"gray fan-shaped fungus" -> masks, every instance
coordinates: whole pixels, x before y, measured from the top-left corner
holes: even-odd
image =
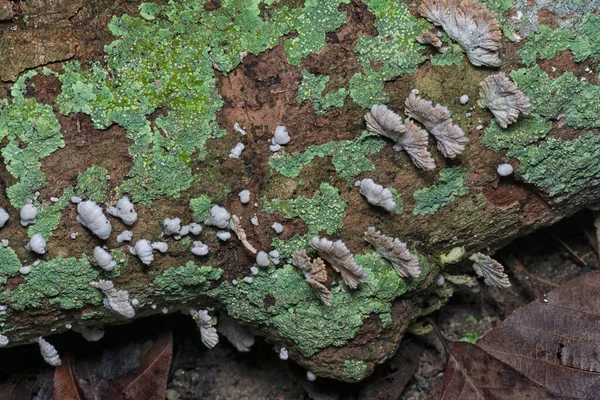
[[[113,207],[107,208],[107,214],[111,215],[121,219],[124,224],[129,225],[134,224],[137,220],[137,212],[136,212],[133,204],[127,195],[118,200],[117,204]]]
[[[58,352],[53,345],[52,345],[43,338],[39,337],[37,341],[39,345],[41,354],[45,362],[52,366],[56,367],[61,365],[61,360]]]
[[[145,239],[142,239],[137,241],[133,247],[130,247],[130,253],[137,256],[143,264],[148,265],[152,263],[154,259],[153,250],[151,242]]]
[[[101,327],[94,327],[76,326],[72,328],[76,332],[80,333],[85,340],[89,342],[96,342],[100,340],[104,337],[105,333],[104,329]]]
[[[239,323],[232,318],[226,315],[220,315],[217,326],[217,331],[228,339],[229,342],[240,352],[248,352],[254,343],[255,339],[254,335],[243,325]]]
[[[167,236],[178,234],[181,229],[181,219],[179,218],[165,218],[163,221],[162,225],[164,234]]]
[[[29,251],[31,251],[41,255],[46,253],[46,241],[42,235],[38,233],[32,236],[30,240],[25,246],[25,248]]]
[[[393,149],[397,150],[404,149],[410,156],[415,166],[427,170],[431,170],[435,168],[435,162],[428,150],[428,133],[416,126],[412,121],[408,120],[403,124],[399,115],[390,110],[384,105],[374,105],[371,109],[365,116],[368,130],[390,139],[396,143]]]
[[[24,205],[20,211],[20,221],[22,226],[27,226],[36,222],[37,214],[38,216],[38,210],[33,204],[29,203]]]
[[[113,259],[110,253],[101,247],[96,245],[93,252],[93,257],[95,261],[103,270],[108,271],[112,271],[117,263]]]
[[[495,286],[501,288],[507,288],[511,285],[507,275],[504,271],[504,267],[500,263],[488,256],[481,253],[474,253],[469,259],[474,262],[473,267],[474,270],[479,277],[483,277],[486,285],[491,286]]]
[[[77,206],[77,210],[78,214],[76,218],[79,223],[80,223],[101,239],[106,240],[110,236],[112,228],[111,224],[104,214],[101,207],[93,201],[88,200],[79,203]]]
[[[125,318],[130,319],[135,316],[135,311],[129,300],[129,296],[127,290],[116,290],[112,281],[108,280],[101,280],[97,282],[93,281],[89,283],[90,285],[102,291],[104,295],[103,303],[106,308],[125,317]]]
[[[367,200],[370,204],[384,208],[386,211],[393,212],[396,207],[396,202],[393,194],[388,188],[384,188],[382,185],[376,184],[373,180],[369,178],[364,178],[360,183],[360,193],[365,196]]]
[[[7,223],[9,219],[9,215],[6,211],[5,209],[0,207],[0,228],[4,227],[6,223]]]
[[[293,253],[292,258],[292,264],[302,271],[308,284],[313,288],[318,295],[322,303],[328,306],[331,306],[330,290],[324,285],[327,281],[327,274],[323,260],[318,258],[313,261],[312,262],[304,249]]]
[[[442,27],[449,37],[458,42],[465,51],[470,62],[476,66],[486,66],[497,67],[502,64],[498,53],[502,34],[495,14],[489,12],[485,5],[470,0],[424,0],[418,9],[419,13],[435,25]]]
[[[519,114],[529,115],[531,109],[531,105],[528,98],[520,91],[515,83],[508,79],[504,73],[500,73],[486,77],[480,84],[481,88],[479,93],[480,97],[478,105],[489,109],[493,114],[497,122],[502,128],[506,128],[511,124],[517,121]]]
[[[399,276],[417,278],[421,273],[418,256],[410,253],[407,247],[406,243],[401,242],[399,239],[386,236],[372,226],[364,234],[364,239],[371,244],[379,255],[390,262]]]
[[[344,281],[351,289],[357,288],[359,284],[365,282],[366,278],[366,273],[361,266],[356,263],[353,256],[344,243],[340,240],[333,242],[325,238],[313,237],[310,242],[310,246],[318,252],[319,256],[330,264],[333,269],[341,274]]]
[[[207,310],[200,310],[196,311],[190,308],[189,312],[192,317],[196,323],[199,329],[201,336],[201,341],[207,348],[211,349],[215,347],[218,343],[219,339],[216,328],[212,326],[211,320],[212,319]]]
[[[211,217],[204,222],[208,225],[215,226],[219,228],[224,229],[228,227],[230,218],[231,218],[230,213],[224,208],[220,206],[216,205],[211,208],[210,213]]]
[[[433,30],[426,30],[421,33],[421,35],[416,38],[419,43],[422,44],[429,44],[433,46],[438,49],[442,47],[443,43],[441,39],[436,34]]]
[[[444,157],[452,159],[456,157],[462,153],[468,140],[461,128],[453,123],[449,110],[445,107],[438,104],[434,107],[431,101],[427,101],[411,93],[405,102],[406,108],[406,115],[422,124],[430,134],[434,136],[438,142],[437,147]]]

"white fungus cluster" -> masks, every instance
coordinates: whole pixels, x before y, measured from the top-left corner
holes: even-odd
[[[211,208],[210,213],[211,214],[210,218],[205,221],[206,225],[215,226],[219,228],[224,229],[229,226],[229,221],[231,217],[230,213],[224,208],[220,206],[216,205]]]
[[[93,258],[100,268],[106,271],[112,271],[117,263],[112,257],[110,253],[100,246],[95,246],[93,253]]]
[[[102,291],[104,295],[103,303],[106,308],[125,317],[125,318],[130,319],[135,316],[135,311],[129,300],[129,296],[127,290],[116,290],[112,281],[108,280],[101,280],[97,282],[93,281],[89,284]]]
[[[116,217],[121,219],[125,225],[131,225],[136,222],[138,217],[133,204],[130,200],[128,196],[125,196],[118,200],[118,201],[114,207],[110,207],[106,210],[108,214]]]
[[[232,149],[231,150],[229,156],[230,158],[239,159],[242,153],[245,148],[245,146],[243,143],[239,143]]]
[[[194,241],[192,248],[191,246],[191,251],[194,255],[199,256],[204,256],[208,254],[209,252],[209,247],[205,244],[200,241]]]
[[[146,265],[150,265],[154,261],[154,257],[153,250],[161,251],[159,252],[164,253],[168,250],[168,244],[164,242],[157,242],[151,243],[149,240],[143,239],[137,241],[133,247],[130,247],[130,253],[138,257],[142,263]]]
[[[384,208],[386,211],[393,212],[396,207],[396,202],[393,194],[389,188],[385,188],[381,185],[377,184],[370,178],[366,178],[361,181],[358,181],[354,184],[360,188],[360,193],[364,196],[370,204]]]
[[[290,137],[288,132],[285,126],[279,126],[276,127],[273,137],[271,141],[270,150],[273,152],[279,151],[282,145],[283,146],[290,142]]]
[[[41,255],[46,253],[46,241],[42,235],[38,233],[32,236],[30,240],[25,246],[25,248],[29,251],[31,251]]]
[[[199,329],[201,336],[201,341],[207,348],[211,349],[215,347],[218,343],[219,339],[216,328],[212,326],[212,319],[207,310],[200,310],[196,311],[190,308],[189,312],[192,317],[195,321]]]
[[[9,219],[9,215],[6,211],[5,209],[0,207],[0,228],[4,227],[6,223],[7,223]]]
[[[250,191],[248,190],[244,190],[238,193],[238,194],[241,203],[246,204],[250,202]]]
[[[108,239],[112,230],[111,224],[104,214],[101,207],[96,202],[89,200],[80,202],[77,206],[77,210],[78,214],[76,218],[78,222],[87,228],[98,237],[104,240]]]
[[[35,223],[38,213],[37,209],[33,204],[29,203],[25,205],[24,205],[22,209],[20,211],[20,221],[22,226],[27,226]]]
[[[181,222],[180,218],[165,218],[162,224],[164,234],[167,236],[172,236],[170,235],[178,234],[181,229]]]
[[[129,230],[124,230],[126,231],[121,232],[116,238],[117,243],[121,244],[122,243],[131,241],[133,236],[133,232]]]
[[[39,337],[38,342],[40,349],[41,354],[45,362],[52,366],[56,367],[61,365],[61,360],[57,350],[56,350],[54,346],[41,337]]]

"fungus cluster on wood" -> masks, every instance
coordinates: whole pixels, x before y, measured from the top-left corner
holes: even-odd
[[[498,73],[487,77],[480,84],[481,88],[479,93],[480,95],[479,106],[487,108],[492,112],[496,120],[501,127],[505,129],[511,124],[517,121],[519,114],[529,115],[531,109],[531,105],[528,98],[520,91],[515,83],[508,79],[504,73]]]
[[[57,350],[56,350],[54,346],[41,337],[39,337],[37,341],[40,348],[40,352],[45,362],[52,366],[56,367],[61,365],[61,360]]]
[[[311,261],[305,250],[295,252],[292,256],[292,264],[302,271],[308,284],[313,288],[318,295],[322,303],[327,306],[331,306],[330,290],[324,285],[327,281],[327,273],[324,262],[321,258],[316,258],[315,260]]]
[[[89,200],[83,201],[76,205],[78,214],[76,218],[78,222],[82,224],[98,237],[104,240],[108,239],[112,230],[111,224],[104,214],[101,207],[96,202]]]
[[[130,200],[128,196],[125,196],[118,200],[118,201],[114,207],[107,208],[107,214],[111,215],[121,219],[123,223],[127,225],[131,225],[136,222],[138,217],[133,204]]]
[[[190,309],[189,313],[192,317],[196,323],[200,332],[201,336],[201,341],[207,348],[212,349],[218,344],[219,340],[218,334],[216,328],[212,324],[212,319],[209,314],[208,310],[197,310]]]
[[[435,25],[442,27],[449,37],[456,41],[465,51],[470,62],[476,66],[483,66],[498,67],[501,63],[498,52],[500,48],[501,30],[495,14],[489,12],[485,5],[470,0],[424,0],[418,9],[419,13]]]
[[[396,202],[392,193],[389,188],[385,188],[381,185],[377,184],[370,178],[366,178],[361,181],[357,181],[355,185],[360,187],[360,193],[364,196],[370,204],[384,208],[387,212],[393,212],[396,207]]]
[[[399,239],[386,236],[372,226],[364,234],[364,239],[371,244],[379,255],[390,262],[399,276],[417,278],[421,273],[418,256],[410,253],[407,247],[406,243],[401,242]]]
[[[356,263],[352,254],[341,239],[333,242],[325,238],[313,237],[309,243],[312,248],[316,250],[321,258],[328,262],[335,271],[341,274],[344,281],[349,288],[356,289],[360,283],[364,283],[366,278],[366,273],[360,265]]]
[[[230,343],[240,352],[249,352],[255,341],[255,338],[248,328],[242,325],[232,318],[226,315],[221,314],[216,328],[219,333],[227,338]]]
[[[135,316],[135,311],[129,300],[128,292],[124,290],[116,290],[112,281],[108,280],[101,280],[97,282],[95,281],[90,282],[90,285],[102,291],[104,295],[103,303],[106,308],[125,317],[125,318],[130,319]]]

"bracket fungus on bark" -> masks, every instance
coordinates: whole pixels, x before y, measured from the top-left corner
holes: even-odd
[[[436,138],[437,142],[437,147],[444,157],[453,159],[462,153],[468,140],[461,128],[453,123],[449,110],[445,107],[438,104],[434,107],[432,102],[423,99],[412,92],[405,101],[406,109],[406,115],[422,124],[428,132]]]
[[[516,84],[506,77],[505,73],[499,73],[486,77],[480,84],[480,98],[478,105],[489,109],[493,114],[496,120],[501,127],[505,129],[511,124],[517,121],[519,114],[529,115],[531,109],[531,105],[529,100],[518,88]]]
[[[135,317],[135,311],[129,300],[128,292],[124,290],[116,290],[112,281],[108,280],[101,280],[97,282],[95,281],[90,282],[90,285],[102,291],[105,296],[103,302],[104,306],[110,310],[123,316],[128,319]]]
[[[406,120],[404,125],[399,115],[390,110],[384,105],[373,105],[371,109],[365,116],[368,130],[390,139],[396,143],[394,147],[395,150],[405,149],[416,167],[426,170],[433,170],[435,167],[435,162],[428,149],[428,136],[427,132],[421,129],[410,120]]]
[[[45,362],[52,366],[56,367],[61,365],[61,360],[58,352],[53,345],[48,342],[43,338],[39,337],[37,341],[40,348],[40,352]]]
[[[219,340],[218,334],[216,328],[211,324],[212,319],[207,310],[197,310],[189,309],[189,313],[192,317],[196,323],[200,332],[201,336],[201,341],[207,348],[212,349],[218,344]]]
[[[374,227],[369,227],[364,234],[364,239],[371,244],[379,255],[390,262],[394,268],[397,274],[401,277],[410,277],[414,278],[418,277],[421,273],[418,257],[409,251],[406,244],[395,238],[389,237],[383,234]]]
[[[507,288],[511,286],[509,279],[504,271],[504,267],[497,261],[488,256],[481,253],[474,253],[469,259],[474,262],[473,269],[479,277],[483,277],[486,285],[501,288]]]
[[[376,183],[371,178],[366,178],[361,181],[357,181],[356,185],[360,187],[360,192],[367,200],[370,204],[384,208],[387,212],[393,212],[396,207],[396,202],[392,193],[389,188],[384,188],[383,186]]]
[[[330,290],[324,285],[327,281],[327,273],[324,262],[321,258],[316,258],[313,262],[303,249],[300,251],[296,251],[292,256],[292,264],[301,270],[304,274],[306,281],[315,291],[318,295],[322,303],[327,306],[331,306]]]
[[[475,1],[461,0],[424,0],[418,9],[420,14],[434,24],[442,27],[449,37],[458,42],[465,51],[470,62],[476,66],[500,67],[501,63],[498,52],[500,47],[500,41],[502,34],[495,14],[489,11],[484,4],[480,4]]]
[[[226,315],[219,315],[219,320],[216,328],[219,333],[227,338],[230,343],[240,352],[249,352],[255,341],[255,337],[246,326],[242,325],[232,318]]]
[[[360,265],[356,263],[352,254],[341,239],[333,242],[325,238],[321,238],[314,236],[310,242],[310,246],[317,251],[320,257],[329,263],[334,270],[341,274],[344,281],[349,288],[356,289],[358,285],[366,280],[366,273]]]

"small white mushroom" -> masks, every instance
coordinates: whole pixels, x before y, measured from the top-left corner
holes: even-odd
[[[238,195],[240,199],[241,203],[246,204],[250,202],[250,191],[248,190],[244,190],[240,192],[239,191]]]
[[[209,252],[209,247],[205,244],[200,241],[195,241],[192,246],[191,251],[194,255],[199,256],[203,256],[208,254]]]
[[[25,205],[24,205],[22,209],[20,211],[20,220],[22,226],[27,226],[35,223],[38,213],[37,209],[33,204],[29,203]]]
[[[156,250],[162,253],[166,253],[168,250],[168,244],[165,242],[153,242],[151,245],[152,249]]]
[[[19,271],[22,275],[26,275],[30,273],[32,269],[30,266],[24,266],[20,268]]]
[[[178,233],[181,229],[181,219],[179,218],[165,218],[162,224],[164,235],[169,236]]]
[[[53,345],[52,345],[41,337],[38,337],[38,343],[40,348],[41,354],[45,362],[52,366],[56,367],[61,365],[61,360],[57,351]]]
[[[7,222],[9,219],[9,215],[6,211],[5,209],[0,207],[0,228],[4,227]]]
[[[7,336],[3,335],[0,334],[0,347],[4,347],[8,345],[9,343],[9,338]]]
[[[130,253],[137,256],[144,265],[149,265],[153,262],[154,258],[152,245],[151,245],[150,241],[143,239],[137,241],[133,247],[130,247]]]
[[[118,243],[128,242],[131,241],[133,236],[133,232],[129,230],[126,230],[122,232],[116,237],[117,244]]]
[[[230,239],[231,237],[231,233],[227,231],[218,231],[216,234],[217,238],[221,240],[222,241],[226,241]]]
[[[256,262],[258,266],[264,267],[269,266],[270,262],[269,261],[268,254],[264,251],[259,251],[256,257]]]
[[[275,130],[272,142],[273,145],[285,145],[290,142],[290,137],[285,126],[277,126]]]
[[[512,174],[513,172],[513,168],[511,164],[507,163],[502,163],[498,165],[497,170],[498,175],[503,176],[508,176]]]
[[[96,245],[93,252],[93,257],[96,262],[103,270],[108,271],[112,271],[117,263],[113,259],[110,253],[101,247]]]
[[[277,234],[278,234],[282,233],[284,228],[283,225],[277,222],[274,222],[272,225],[272,227]]]
[[[239,143],[232,149],[231,150],[229,156],[230,158],[239,159],[242,153],[245,148],[245,146],[243,143]]]
[[[25,246],[25,247],[28,251],[32,251],[36,253],[41,255],[46,253],[46,241],[42,235],[38,233],[33,235],[30,240]]]
[[[193,222],[188,225],[189,226],[189,230],[191,234],[196,236],[200,234],[202,230],[202,226],[201,225],[194,222]]]
[[[215,226],[219,228],[224,229],[228,227],[230,218],[230,213],[224,208],[216,205],[211,208],[210,212],[212,216],[204,222],[208,225]]]
[[[280,360],[287,360],[289,356],[287,349],[285,347],[281,347],[279,352],[279,356]]]
[[[73,204],[80,204],[78,203],[82,202],[82,198],[78,196],[72,196],[71,199],[70,199]]]
[[[128,196],[123,196],[117,203],[115,207],[110,207],[107,209],[107,213],[113,216],[120,218],[124,224],[129,225],[134,224],[137,220],[137,212],[136,212],[133,204],[130,200]]]
[[[106,240],[111,235],[112,228],[111,224],[104,214],[101,207],[93,201],[88,200],[79,203],[77,206],[77,210],[78,214],[76,218],[79,223],[80,223],[101,239]]]

